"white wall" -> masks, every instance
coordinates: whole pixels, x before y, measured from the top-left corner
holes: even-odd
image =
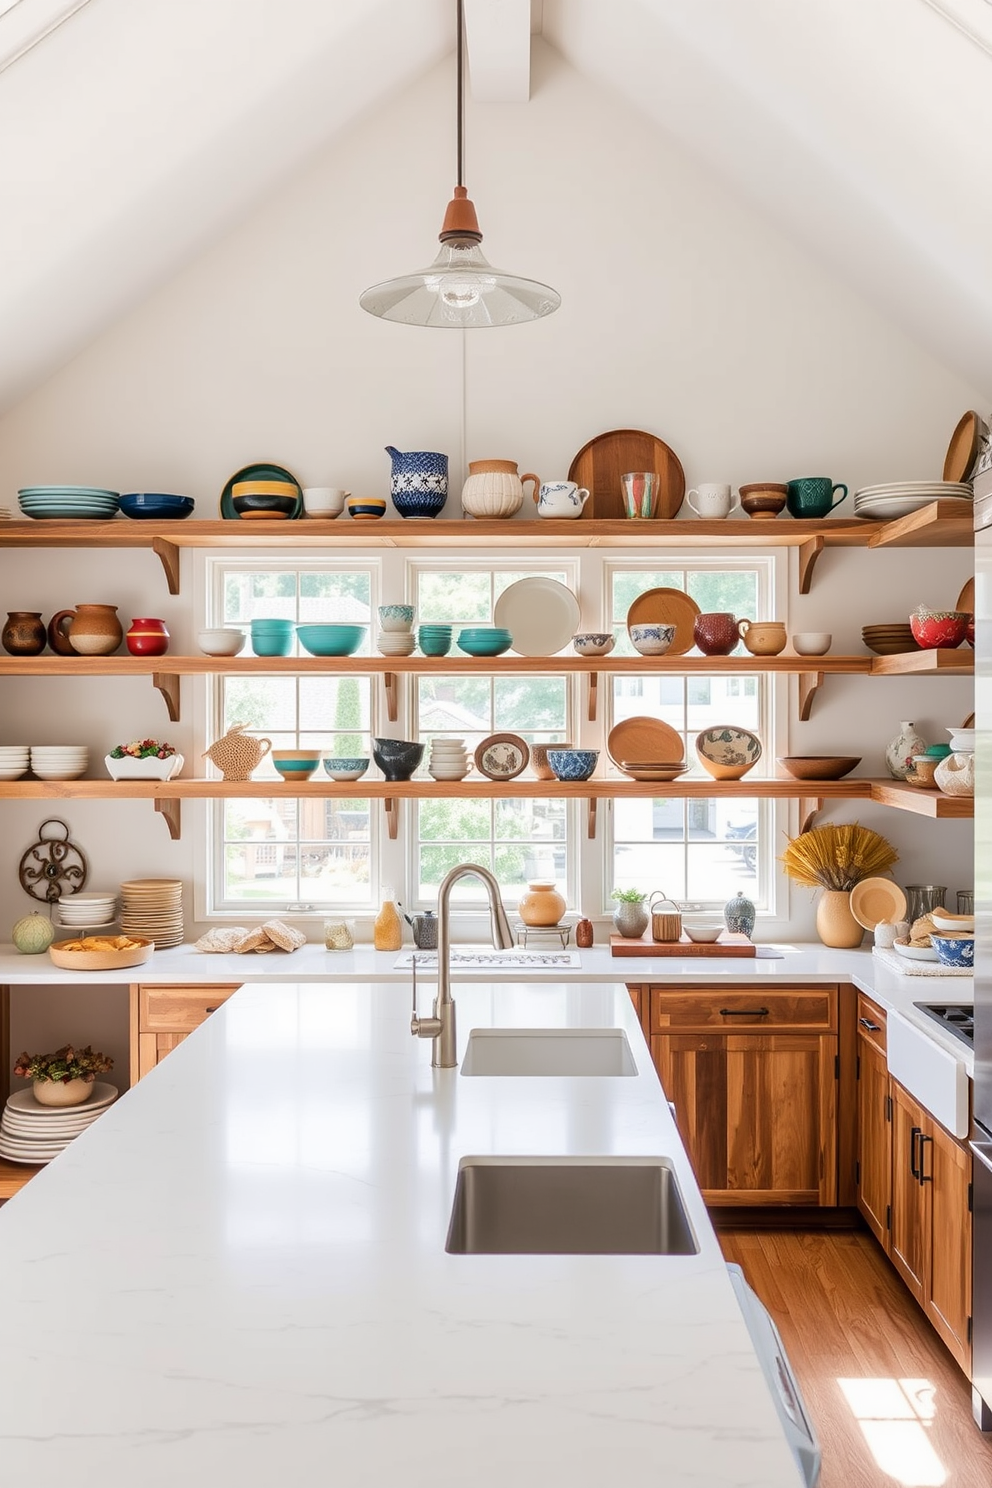
[[[650,428],[681,456],[688,479],[745,481],[824,472],[851,484],[939,475],[950,430],[977,394],[750,211],[722,182],[539,44],[534,98],[528,107],[474,106],[469,117],[468,175],[493,263],[552,282],[563,294],[563,309],[546,323],[470,336],[462,336],[395,327],[368,318],[356,298],[369,283],[429,260],[452,181],[450,62],[329,149],[221,242],[103,336],[0,423],[0,480],[7,505],[19,485],[55,481],[189,492],[202,518],[215,516],[220,489],[233,468],[260,457],[286,464],[304,481],[384,494],[389,466],[382,445],[448,450],[456,492],[465,458],[510,457],[547,478],[565,473],[573,453],[593,434],[617,425]],[[790,602],[790,628],[831,628],[837,650],[857,650],[861,623],[904,616],[918,601],[952,604],[969,568],[967,552],[872,554],[829,551],[820,562],[813,595]],[[25,681],[4,683],[0,739],[88,742],[98,760],[112,742],[146,732],[170,738],[195,761],[203,745],[187,721],[171,726],[148,680]],[[168,620],[175,652],[194,650],[188,569],[182,597],[171,600],[151,553],[0,552],[1,607],[53,610],[81,601],[115,602],[123,615],[156,614]],[[913,718],[935,738],[971,709],[967,683],[941,680],[869,682],[838,678],[826,687],[810,723],[792,728],[792,751],[842,750],[877,755],[902,718]],[[146,803],[72,803],[63,813],[90,854],[97,886],[138,874],[198,874],[191,834],[174,844]],[[903,854],[899,877],[970,886],[970,827],[866,808],[857,816],[887,832]],[[0,854],[0,930],[27,904],[14,881],[17,862],[51,804],[6,804]],[[788,934],[810,936],[812,920],[806,896],[794,896]]]

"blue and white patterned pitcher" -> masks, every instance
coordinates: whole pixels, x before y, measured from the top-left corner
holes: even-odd
[[[386,452],[392,459],[392,470],[390,492],[396,511],[404,518],[435,518],[445,505],[448,491],[448,457],[442,453],[424,451],[403,453],[390,446],[385,446]]]

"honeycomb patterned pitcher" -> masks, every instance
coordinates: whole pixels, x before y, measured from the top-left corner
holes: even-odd
[[[240,723],[232,726],[226,734],[212,744],[203,754],[221,769],[224,781],[243,781],[249,779],[252,772],[271,749],[271,741],[267,738],[258,739],[243,732],[248,725]]]

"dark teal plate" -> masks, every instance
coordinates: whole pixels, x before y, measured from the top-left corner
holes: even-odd
[[[233,474],[223,488],[220,505],[221,516],[225,519],[241,521],[242,519],[235,510],[233,504],[233,486],[241,481],[254,479],[291,482],[297,489],[296,504],[288,519],[300,519],[304,513],[302,489],[295,476],[285,468],[265,463],[258,463],[244,467]]]

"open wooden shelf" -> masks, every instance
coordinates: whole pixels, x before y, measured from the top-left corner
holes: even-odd
[[[971,547],[974,541],[974,516],[972,504],[945,499],[937,501],[905,517],[878,524],[873,523],[868,542],[870,548],[937,547]]]
[[[971,819],[974,814],[974,801],[972,797],[949,796],[933,789],[924,789],[893,780],[873,782],[872,800],[878,803],[934,819]]]

